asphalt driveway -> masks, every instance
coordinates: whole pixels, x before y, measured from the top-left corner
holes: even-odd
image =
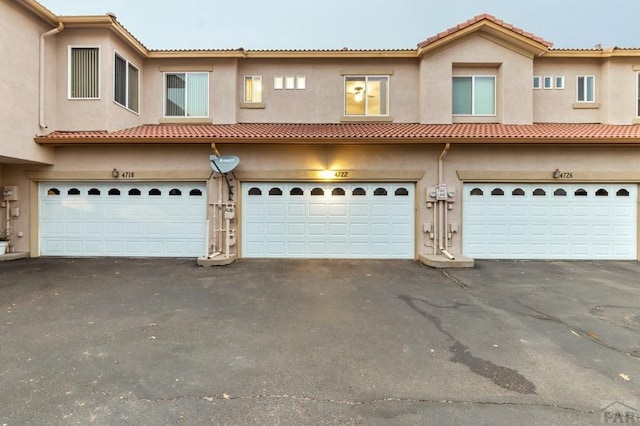
[[[604,424],[620,419],[640,424],[640,267],[636,262],[477,262],[474,269],[436,270],[411,261],[249,260],[218,268],[201,268],[191,259],[63,259],[41,258],[0,262],[0,425],[57,424],[169,425],[178,424],[278,425],[557,424]]]

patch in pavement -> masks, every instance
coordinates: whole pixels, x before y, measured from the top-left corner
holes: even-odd
[[[515,370],[507,367],[497,365],[490,361],[474,356],[465,345],[464,345],[443,328],[441,320],[436,316],[419,307],[418,304],[424,304],[431,307],[455,309],[462,306],[468,306],[457,302],[450,306],[436,306],[423,299],[416,298],[404,295],[398,297],[410,306],[410,307],[432,323],[436,329],[446,336],[453,344],[448,348],[452,354],[450,361],[462,364],[468,367],[471,372],[480,376],[488,379],[502,388],[524,394],[536,394],[536,389],[534,384]]]

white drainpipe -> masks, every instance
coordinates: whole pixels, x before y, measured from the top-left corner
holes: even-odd
[[[40,128],[44,129],[48,128],[45,122],[45,38],[60,32],[64,29],[64,24],[59,21],[58,27],[48,31],[40,35],[39,54],[39,124]]]
[[[445,246],[447,240],[446,237],[446,231],[448,219],[447,211],[446,200],[437,200],[437,222],[438,244],[440,252],[452,261],[456,258],[448,252]],[[443,184],[443,159],[450,149],[450,143],[447,142],[438,160],[438,184]]]

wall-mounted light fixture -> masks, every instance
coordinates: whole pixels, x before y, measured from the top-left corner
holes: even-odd
[[[559,169],[555,169],[555,171],[553,173],[553,178],[557,179],[561,177],[561,173]]]
[[[111,173],[112,178],[116,179],[117,178],[119,177],[119,173],[117,169],[115,168],[114,168]]]

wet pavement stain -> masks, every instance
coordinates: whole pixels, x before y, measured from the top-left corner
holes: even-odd
[[[410,307],[432,323],[436,329],[446,336],[453,344],[448,348],[452,354],[450,361],[465,365],[475,374],[488,379],[501,388],[523,394],[536,394],[536,389],[534,384],[515,370],[507,367],[497,365],[490,361],[475,356],[469,351],[468,347],[464,345],[445,330],[439,317],[430,313],[418,305],[425,305],[435,308],[456,309],[467,305],[457,302],[451,305],[443,306],[433,304],[423,299],[408,296],[400,294],[399,298],[409,305]]]

